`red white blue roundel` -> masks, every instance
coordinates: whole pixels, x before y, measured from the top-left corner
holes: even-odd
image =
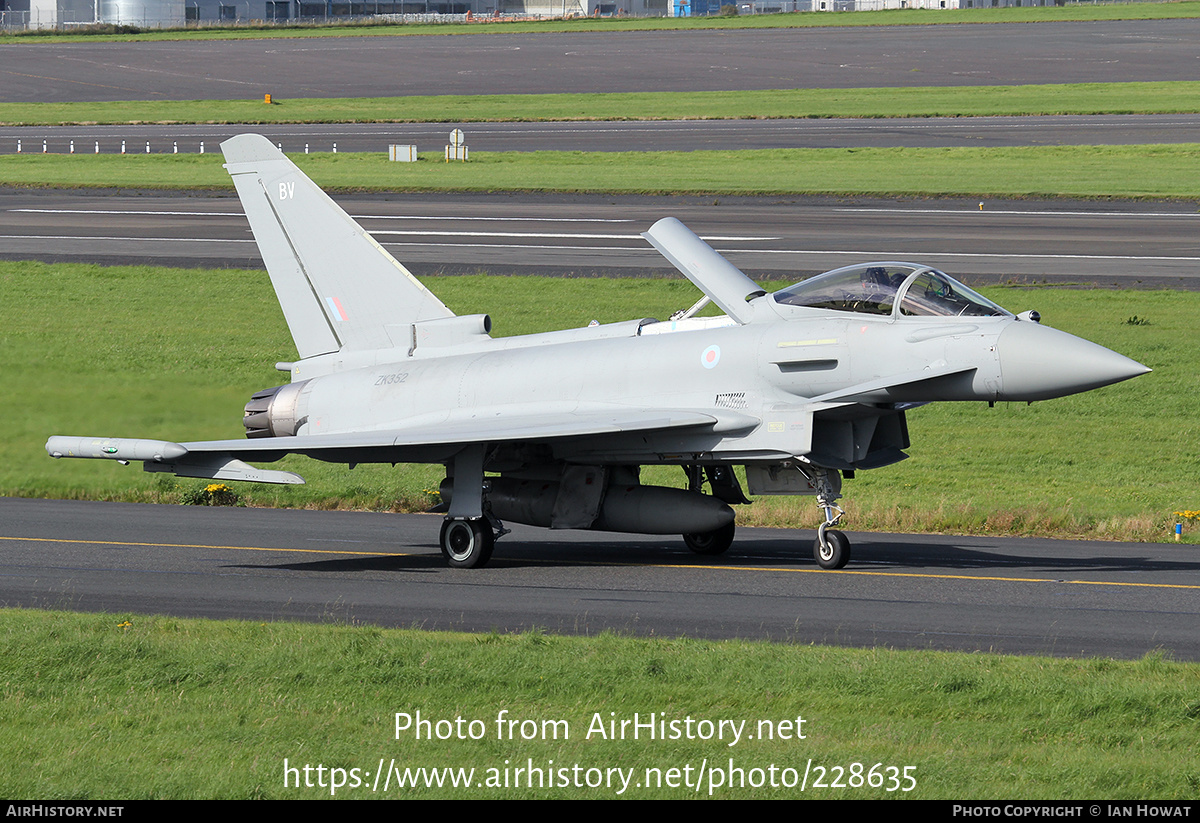
[[[721,354],[720,347],[716,345],[711,345],[702,352],[701,357],[701,364],[706,368],[710,369],[715,367],[719,361]]]

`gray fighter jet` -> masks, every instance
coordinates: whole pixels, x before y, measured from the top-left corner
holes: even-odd
[[[1041,325],[1035,312],[1015,316],[937,269],[886,261],[839,268],[769,295],[676,219],[663,218],[642,235],[706,295],[667,322],[647,319],[494,340],[488,315],[456,316],[261,135],[242,135],[222,143],[225,159],[298,350],[298,361],[276,364],[291,382],[254,393],[244,411],[245,440],[190,442],[54,436],[46,444],[51,456],[143,461],[143,469],[188,477],[301,484],[297,474],[248,466],[294,453],[333,463],[426,463],[446,466],[443,496],[448,503],[439,546],[451,567],[484,566],[506,520],[551,528],[680,535],[694,552],[713,555],[726,551],[734,538],[734,504],[748,503],[734,467],[743,466],[750,495],[814,495],[825,517],[814,544],[815,561],[824,569],[842,568],[850,558],[850,541],[838,530],[841,477],[906,459],[906,410],[933,401],[1036,401],[1082,392],[1144,374],[1149,368],[1103,347]],[[640,484],[640,466],[682,466],[688,489]],[[726,314],[717,318],[696,316],[709,300]]]

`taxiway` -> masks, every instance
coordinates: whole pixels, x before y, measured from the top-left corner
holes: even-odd
[[[841,572],[819,571],[811,557],[811,531],[742,528],[732,550],[718,559],[693,556],[678,539],[583,532],[559,533],[518,526],[500,542],[487,569],[446,569],[437,547],[438,516],[0,499],[0,604],[6,606],[228,618],[356,622],[434,630],[515,631],[534,629],[579,634],[612,630],[650,636],[736,637],[845,645],[1052,655],[1136,658],[1157,650],[1183,660],[1200,660],[1200,556],[1188,545],[878,534],[855,534],[855,565]]]

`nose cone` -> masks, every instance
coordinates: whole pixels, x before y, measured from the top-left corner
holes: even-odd
[[[999,335],[997,345],[1001,374],[1001,390],[997,399],[1025,401],[1049,399],[1090,390],[1145,374],[1151,370],[1138,362],[1098,345],[1058,330],[1027,321],[1015,321]]]

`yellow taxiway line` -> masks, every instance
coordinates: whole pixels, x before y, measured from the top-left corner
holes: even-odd
[[[615,565],[696,570],[700,569],[761,572],[768,571],[788,573],[853,575],[896,578],[901,577],[913,578],[1020,583],[1056,583],[1074,585],[1200,590],[1200,584],[1178,584],[1109,581],[1067,580],[1056,578],[1032,578],[983,575],[945,574],[859,570],[826,570],[822,569],[725,565],[721,566],[659,563],[594,563],[540,559],[537,562],[580,565]],[[51,538],[0,536],[0,541],[15,541],[89,545],[159,548],[177,548],[243,551],[386,557],[418,557],[426,553],[363,551],[193,544],[150,543]]]

